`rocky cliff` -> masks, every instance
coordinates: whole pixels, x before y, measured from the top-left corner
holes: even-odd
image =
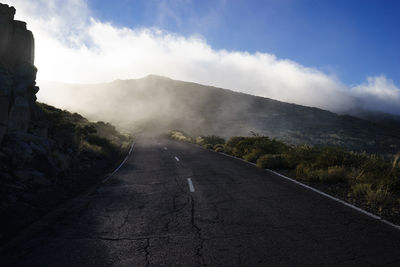
[[[38,88],[35,84],[37,70],[34,65],[34,40],[32,32],[28,30],[25,22],[14,20],[16,9],[4,4],[0,4],[0,147],[6,133],[26,133],[30,126],[31,119],[35,114],[36,109],[35,101]]]
[[[34,65],[34,39],[32,33],[28,31],[24,22],[14,20],[16,9],[0,3],[0,212],[1,216],[0,225],[0,245],[12,237],[19,231],[59,204],[90,186],[102,178],[104,174],[118,164],[130,142],[130,138],[119,133],[112,125],[102,122],[92,123],[78,114],[74,114],[40,103],[36,103],[35,95],[39,88],[35,86],[36,74],[37,70]]]

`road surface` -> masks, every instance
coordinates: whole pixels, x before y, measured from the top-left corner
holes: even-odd
[[[90,194],[82,198],[43,230],[16,245],[5,255],[1,255],[4,266],[322,266],[400,266],[400,231],[334,201],[268,172],[241,161],[187,144],[159,138],[138,139],[132,154],[116,174]]]

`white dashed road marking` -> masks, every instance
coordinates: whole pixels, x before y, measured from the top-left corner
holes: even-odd
[[[189,184],[189,188],[190,192],[195,192],[195,191],[191,178],[187,178],[188,184]]]
[[[168,150],[167,147],[164,147],[164,150]]]
[[[180,161],[178,157],[175,156],[175,159],[178,163]]]

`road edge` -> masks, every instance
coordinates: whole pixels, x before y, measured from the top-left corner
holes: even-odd
[[[118,172],[118,171],[125,163],[131,154],[133,150],[135,143],[136,142],[132,142],[132,144],[129,151],[128,152],[125,158],[119,166],[110,174],[104,179],[103,179],[101,183],[103,184],[107,182],[114,174]]]

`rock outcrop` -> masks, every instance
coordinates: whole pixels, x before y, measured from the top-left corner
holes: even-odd
[[[12,237],[16,233],[53,208],[67,198],[71,197],[101,179],[105,172],[118,163],[131,141],[129,137],[121,134],[111,125],[100,122],[92,123],[78,114],[73,114],[41,103],[37,103],[35,95],[39,88],[35,86],[36,74],[37,70],[34,65],[34,41],[32,33],[26,29],[26,23],[14,20],[15,8],[0,3],[0,212],[1,216],[0,225],[0,245]]]
[[[29,129],[31,120],[35,113],[36,108],[35,101],[38,88],[35,84],[37,70],[34,65],[34,38],[32,32],[27,29],[25,22],[14,20],[15,8],[4,4],[0,4],[0,147],[4,138],[7,133],[26,133]]]

